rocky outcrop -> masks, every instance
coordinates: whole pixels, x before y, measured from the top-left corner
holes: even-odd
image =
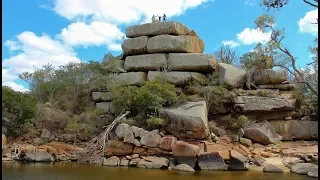
[[[200,39],[198,37],[192,36],[186,36],[188,35],[182,36],[163,35],[159,35],[157,36],[151,37],[148,41],[147,45],[147,49],[148,53],[171,53],[169,52],[176,53],[202,53],[204,49],[204,42]]]
[[[165,118],[169,120],[167,130],[177,137],[182,138],[204,139],[209,136],[209,132],[207,114],[207,109],[206,104],[203,100],[198,102],[189,102],[183,105],[176,107],[163,108],[160,112],[160,116]]]
[[[212,55],[199,53],[169,53],[168,60],[168,70],[173,71],[185,71],[204,72],[213,72],[217,67],[215,58]]]
[[[283,69],[276,69],[278,70],[271,69],[267,69],[257,73],[255,73],[253,77],[254,81],[256,85],[276,84],[280,84],[282,82],[287,80],[287,74],[285,70]]]
[[[234,98],[234,105],[235,109],[239,112],[259,111],[270,111],[289,110],[294,110],[296,106],[296,100],[294,99],[273,98],[271,97],[251,96],[250,96],[238,96]]]
[[[259,85],[257,86],[261,89],[278,89],[284,91],[288,91],[293,90],[297,87],[296,86],[295,84],[267,84],[265,85]]]
[[[110,75],[111,79],[112,77],[116,82],[121,83],[127,84],[129,85],[142,86],[145,82],[147,79],[147,74],[144,72],[130,72],[126,73],[114,74]]]
[[[141,37],[137,37],[130,39],[125,40],[121,45],[121,47],[125,55],[131,55],[142,54],[147,53],[147,43],[149,39],[148,36],[139,36]]]
[[[261,144],[265,145],[276,142],[282,140],[282,136],[281,136],[278,134],[276,132],[273,126],[267,121],[263,121],[263,122],[253,124],[248,127],[244,129],[244,137],[245,137],[255,142],[261,143]]]
[[[46,151],[42,149],[39,149],[31,145],[27,145],[25,148],[25,158],[23,158],[27,161],[34,162],[53,162],[54,160],[52,156]]]
[[[264,159],[266,160],[263,164],[263,171],[266,172],[276,172],[280,173],[289,172],[290,170],[286,167],[285,166],[282,162],[282,158],[273,157],[272,158],[268,158]]]
[[[223,63],[219,63],[219,83],[222,84],[226,85],[229,89],[239,88],[243,87],[244,83],[244,77],[246,73],[244,70],[240,69],[237,68],[231,65]]]
[[[203,74],[195,72],[173,72],[175,71],[168,72],[150,71],[148,73],[148,81],[151,81],[156,79],[157,78],[163,78],[167,79],[169,83],[171,83],[176,86],[185,86],[189,84],[193,81],[200,82],[204,80],[205,78],[205,76]]]
[[[156,71],[161,69],[167,69],[167,59],[166,54],[143,54],[145,55],[127,56],[124,64],[124,68],[127,70],[125,71]]]
[[[7,139],[5,135],[3,133],[2,136],[2,150],[4,148],[7,142]]]
[[[169,165],[169,160],[163,157],[148,156],[146,157],[142,157],[142,159],[138,162],[137,167],[144,168],[159,169],[163,167],[168,167]]]
[[[173,147],[177,140],[177,138],[173,136],[166,136],[162,137],[160,141],[159,148],[163,149],[167,151],[172,151],[172,147]]]
[[[318,122],[316,121],[305,121],[291,120],[287,121],[285,120],[280,120],[278,121],[273,121],[269,122],[274,126],[276,132],[283,137],[283,140],[314,140],[318,139]]]
[[[163,34],[180,35],[187,35],[190,31],[191,30],[184,25],[180,23],[176,22],[166,22],[164,23],[147,23],[147,24],[131,26],[126,29],[126,36],[130,38],[132,38],[142,36],[154,36]]]

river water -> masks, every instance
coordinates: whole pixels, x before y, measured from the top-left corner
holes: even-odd
[[[56,163],[52,164],[38,163],[30,163],[6,162],[2,162],[2,179],[7,180],[307,180],[316,178],[310,178],[305,175],[300,175],[292,173],[264,173],[260,171],[207,171],[197,171],[193,173],[187,172],[173,171],[157,169],[145,169],[121,167],[110,167],[90,165],[86,164],[68,163]]]

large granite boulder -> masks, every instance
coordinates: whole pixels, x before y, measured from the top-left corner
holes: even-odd
[[[244,129],[244,137],[245,137],[255,142],[265,145],[273,143],[275,143],[278,141],[282,140],[282,136],[276,133],[274,126],[273,126],[267,121],[262,121],[264,122],[256,123],[255,123],[245,128]]]
[[[104,158],[103,165],[106,166],[119,166],[120,165],[120,161],[119,157],[115,156],[113,156],[109,158],[108,159]]]
[[[125,132],[129,129],[131,129],[130,125],[123,123],[122,123],[118,125],[115,131],[116,134],[119,139],[123,139],[125,135]]]
[[[160,141],[159,148],[163,149],[170,152],[171,150],[172,152],[172,148],[177,140],[177,138],[173,136],[166,136],[162,137]]]
[[[224,63],[220,63],[218,64],[219,68],[219,83],[227,86],[227,88],[231,89],[238,88],[242,88],[244,84],[244,78],[246,73],[247,72],[243,70],[235,67],[229,64]]]
[[[198,158],[198,164],[201,170],[227,170],[228,168],[224,161],[224,160],[221,156],[219,152],[204,152],[206,153],[201,153]]]
[[[258,73],[254,73],[253,79],[254,79],[255,84],[259,85],[266,84],[279,84],[282,82],[287,80],[287,74],[285,70],[283,69],[276,69],[278,70],[270,69],[266,69],[261,72]]]
[[[263,163],[263,168],[264,166],[263,171],[266,172],[277,172],[281,173],[286,172],[290,172],[290,168],[289,170],[282,162],[282,158],[276,157],[272,157],[270,158],[266,158],[264,162]]]
[[[316,121],[310,121],[286,120],[277,120],[269,122],[274,126],[276,132],[282,136],[284,138],[281,140],[317,140],[318,138],[318,122]]]
[[[147,74],[144,72],[127,72],[129,73],[112,74],[109,77],[113,78],[116,82],[120,83],[124,83],[130,85],[140,86],[144,85],[146,80],[147,80]]]
[[[144,157],[144,155],[141,160],[138,162],[137,167],[144,168],[148,168],[159,169],[163,167],[168,167],[169,165],[169,160],[163,157],[148,156]]]
[[[167,128],[167,130],[177,137],[180,138],[199,139],[203,139],[209,136],[208,120],[207,113],[208,115],[206,103],[205,101],[200,101],[198,102],[190,102],[177,106],[167,107],[160,110],[160,116],[163,117],[169,121]]]
[[[144,55],[139,55],[131,56],[127,56],[125,60],[124,67],[127,71],[156,71],[161,69],[162,68],[167,69],[167,59],[166,54],[146,54]]]
[[[308,174],[308,172],[311,172],[318,169],[318,166],[316,164],[306,163],[298,163],[294,165],[291,168],[291,172],[293,172],[299,174]]]
[[[232,170],[248,170],[248,168],[246,166],[246,162],[248,159],[248,158],[244,156],[240,153],[234,150],[230,150],[230,163],[229,168]]]
[[[184,25],[180,23],[176,22],[165,22],[163,23],[150,23],[139,25],[138,25],[127,27],[126,32],[126,36],[130,38],[142,36],[152,36],[164,34],[181,35],[187,35],[190,31],[191,30]]]
[[[140,142],[142,146],[153,147],[157,147],[160,143],[161,137],[158,132],[157,130],[153,130],[153,131],[148,132],[141,138]]]
[[[268,84],[264,85],[258,85],[259,89],[276,89],[284,91],[288,91],[293,90],[297,87],[296,86],[295,84]]]
[[[111,92],[92,92],[91,97],[91,99],[95,102],[102,102],[100,101],[104,102],[108,102],[111,101],[112,95],[111,97]]]
[[[114,107],[112,103],[113,102],[99,102],[101,103],[96,103],[96,108],[98,109],[102,109],[105,114],[113,114],[114,112]]]
[[[172,52],[181,53],[202,53],[204,49],[204,42],[200,39],[198,37],[192,36],[181,36],[163,35],[159,35],[157,36],[151,37],[148,41],[147,45],[147,49],[149,53],[168,53]]]
[[[141,37],[137,37],[130,39],[125,40],[121,45],[123,51],[125,55],[129,55],[142,54],[147,53],[147,48],[148,36],[139,36]]]
[[[193,169],[193,168],[186,164],[180,164],[176,166],[172,169],[179,171],[192,172],[196,171]]]
[[[168,70],[173,71],[185,71],[206,72],[212,72],[217,68],[216,65],[216,61],[214,57],[212,55],[199,53],[170,53],[168,57]]]
[[[117,156],[120,156],[125,155],[132,154],[134,146],[134,145],[122,142],[123,141],[119,141],[111,140],[112,141],[108,141],[108,144],[107,142],[105,152],[107,156],[113,155]]]
[[[164,78],[168,80],[168,82],[173,84],[176,86],[184,86],[188,85],[193,81],[200,82],[204,81],[206,77],[203,74],[195,72],[173,72],[175,71],[168,72],[150,71],[148,73],[148,81],[151,81],[156,79],[157,78]]]
[[[181,141],[177,141],[174,145],[172,149],[172,152],[175,159],[176,159],[179,164],[186,164],[193,168],[195,167],[197,159],[196,157],[199,155],[200,151],[200,147],[196,145],[190,144],[186,142]]]
[[[39,149],[31,145],[27,145],[26,147],[25,145],[25,155],[24,159],[27,161],[34,162],[53,162],[54,160],[53,158],[47,151],[43,149]]]
[[[271,97],[253,96],[238,96],[234,98],[234,102],[235,104],[234,106],[236,110],[240,112],[257,111],[271,111],[290,110],[294,110],[296,106],[296,99],[287,99]]]

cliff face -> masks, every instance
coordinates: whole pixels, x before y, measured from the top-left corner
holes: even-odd
[[[116,81],[135,86],[141,86],[147,81],[155,79],[158,75],[164,75],[170,83],[174,84],[178,88],[186,89],[185,87],[194,81],[201,82],[214,72],[219,74],[219,83],[224,85],[229,91],[237,89],[236,95],[231,101],[225,102],[210,106],[207,111],[207,106],[204,102],[204,98],[196,94],[189,98],[190,101],[194,101],[178,107],[172,107],[164,108],[161,115],[170,121],[171,126],[167,128],[169,132],[179,138],[194,139],[205,139],[211,136],[210,132],[217,136],[221,136],[225,135],[224,131],[216,131],[223,129],[229,124],[241,115],[245,115],[250,120],[261,124],[248,127],[243,129],[244,133],[236,134],[241,137],[243,135],[251,139],[258,134],[262,136],[267,136],[266,140],[262,140],[264,145],[273,142],[269,139],[274,136],[278,140],[292,140],[296,139],[305,140],[318,139],[317,121],[312,121],[308,115],[297,112],[297,100],[294,95],[295,85],[288,82],[286,71],[282,69],[267,69],[252,76],[252,80],[259,89],[255,90],[244,90],[246,81],[247,72],[228,64],[218,63],[212,55],[202,53],[204,49],[205,45],[195,32],[179,22],[160,22],[127,27],[126,34],[130,39],[125,40],[122,45],[123,55],[123,60],[119,60],[118,66],[123,72],[111,75]],[[98,108],[104,109],[105,113],[109,115],[113,115],[114,109],[112,105],[110,92],[93,92],[92,97]],[[200,106],[190,108],[194,102]]]

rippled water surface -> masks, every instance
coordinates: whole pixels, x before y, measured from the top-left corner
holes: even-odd
[[[52,164],[36,163],[31,163],[3,162],[2,165],[2,179],[7,180],[123,180],[186,180],[257,180],[301,180],[316,179],[314,178],[310,178],[305,175],[299,175],[292,173],[265,173],[258,171],[231,171],[222,172],[220,171],[197,171],[193,173],[173,171],[154,169],[141,169],[137,168],[115,167],[94,166],[94,165],[71,163],[56,163]]]

